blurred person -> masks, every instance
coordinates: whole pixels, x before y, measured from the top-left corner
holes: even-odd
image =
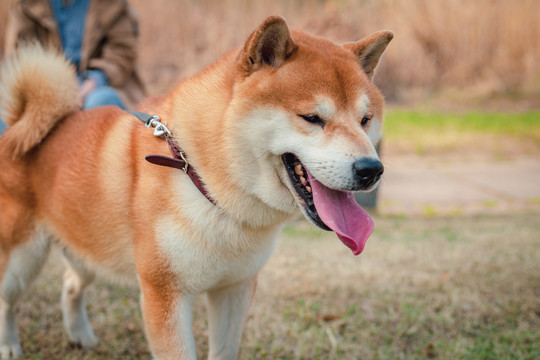
[[[75,66],[80,84],[79,95],[84,110],[107,105],[115,105],[124,109],[131,108],[145,97],[144,87],[136,71],[138,24],[133,11],[126,0],[15,0],[10,9],[6,31],[4,52],[6,56],[12,55],[21,44],[36,40],[44,46],[55,48],[63,52],[68,60]],[[0,120],[0,135],[5,126]]]

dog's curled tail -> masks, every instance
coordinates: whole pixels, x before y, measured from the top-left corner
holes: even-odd
[[[21,157],[41,142],[53,128],[58,121],[80,108],[80,102],[77,95],[78,83],[74,69],[64,57],[56,51],[45,49],[36,43],[30,43],[21,47],[12,58],[5,61],[0,70],[0,117],[10,126],[0,138],[5,150],[10,152],[13,158]]]

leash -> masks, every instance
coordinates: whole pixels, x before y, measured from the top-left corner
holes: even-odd
[[[148,155],[144,158],[149,162],[156,165],[171,167],[184,171],[203,195],[212,203],[216,205],[215,200],[209,195],[204,186],[204,184],[194,169],[189,163],[185,154],[179,146],[173,141],[171,132],[167,127],[167,123],[162,123],[160,117],[158,116],[136,111],[126,111],[141,120],[147,128],[154,127],[153,135],[158,137],[163,136],[167,142],[171,151],[173,158],[160,155]]]

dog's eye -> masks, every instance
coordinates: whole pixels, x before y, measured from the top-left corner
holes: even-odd
[[[306,115],[298,115],[302,118],[308,122],[314,124],[321,126],[323,129],[325,125],[325,121],[315,114],[308,114]]]
[[[366,116],[362,118],[361,123],[362,126],[365,126],[370,122],[371,118],[370,116]]]

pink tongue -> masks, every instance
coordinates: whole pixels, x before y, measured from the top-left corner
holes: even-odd
[[[346,192],[333,190],[327,187],[312,177],[310,173],[306,170],[311,187],[315,206],[318,214],[321,219],[330,229],[334,231],[342,242],[353,251],[354,256],[360,254],[363,250],[366,242],[374,229],[374,225],[373,221],[366,211],[360,207],[356,201],[352,192]]]

